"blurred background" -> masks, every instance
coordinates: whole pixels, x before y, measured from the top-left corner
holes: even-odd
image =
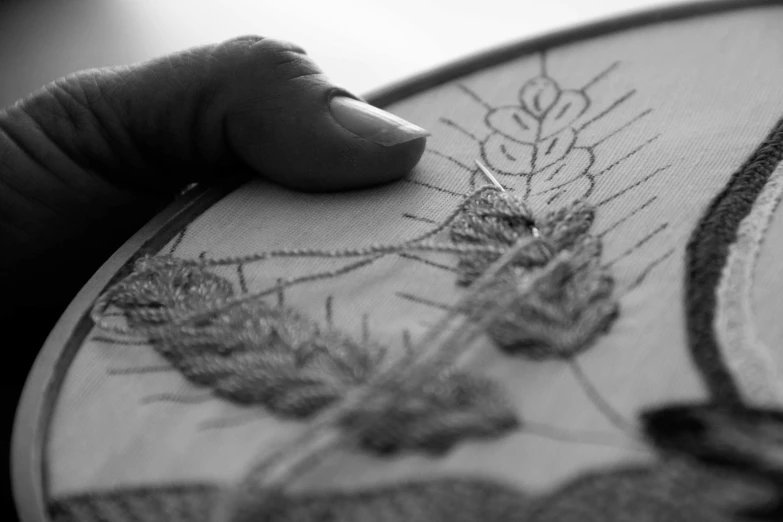
[[[0,107],[9,104],[47,82],[68,73],[87,68],[135,62],[191,46],[214,42],[244,34],[258,34],[292,41],[305,48],[335,82],[359,94],[463,56],[507,42],[590,21],[652,7],[680,3],[675,1],[647,0],[313,0],[305,1],[259,0],[1,0],[0,11]]]

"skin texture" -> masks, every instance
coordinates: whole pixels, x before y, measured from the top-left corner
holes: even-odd
[[[341,127],[330,111],[330,99],[340,95],[354,97],[331,83],[301,49],[291,44],[257,37],[242,37],[212,46],[198,48],[134,66],[88,71],[62,78],[0,112],[0,305],[7,358],[2,366],[3,442],[7,449],[13,412],[28,370],[45,337],[71,298],[107,257],[189,183],[234,175],[258,175],[295,190],[326,191],[358,189],[392,181],[408,173],[420,159],[427,139],[414,132],[383,146]],[[4,488],[0,507],[11,509],[10,492]],[[7,475],[8,463],[1,461]]]

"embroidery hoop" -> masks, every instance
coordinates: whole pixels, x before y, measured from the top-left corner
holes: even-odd
[[[96,297],[109,285],[127,272],[128,264],[141,255],[158,250],[172,238],[180,227],[191,221],[231,191],[237,185],[227,184],[222,186],[193,188],[139,231],[103,265],[77,295],[63,314],[42,348],[30,373],[19,406],[13,433],[12,476],[13,489],[21,519],[27,522],[42,522],[49,519],[45,509],[46,497],[44,449],[52,412],[65,376],[72,361],[91,325],[89,310]],[[372,93],[366,98],[373,104],[383,107],[467,74],[552,47],[648,25],[729,11],[781,4],[780,0],[723,0],[712,2],[701,2],[647,11],[559,32],[508,45],[453,63]]]

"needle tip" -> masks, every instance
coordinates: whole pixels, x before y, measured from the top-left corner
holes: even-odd
[[[476,159],[475,162],[484,175],[491,183],[495,187],[502,192],[506,192],[504,188],[497,180],[491,172],[480,160]]]

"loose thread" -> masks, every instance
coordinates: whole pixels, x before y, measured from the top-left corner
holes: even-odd
[[[653,453],[644,446],[640,445],[625,446],[613,440],[611,434],[600,432],[571,430],[538,422],[525,419],[520,432],[530,435],[565,442],[589,445],[595,445],[625,449],[646,453]],[[635,443],[638,439],[634,437],[631,440]]]
[[[362,256],[377,253],[395,253],[405,250],[416,249],[460,253],[455,250],[449,250],[448,247],[459,248],[454,245],[415,245],[427,239],[436,235],[449,227],[468,205],[485,192],[498,190],[493,187],[482,187],[465,198],[445,219],[432,229],[411,239],[392,245],[375,244],[361,249],[342,249],[332,250],[310,249],[283,249],[241,256],[236,256],[212,259],[203,258],[198,260],[181,260],[184,266],[206,267],[257,262],[277,257],[339,257]],[[442,247],[446,250],[437,250]]]
[[[574,375],[588,398],[604,416],[609,422],[622,431],[629,434],[635,439],[638,437],[638,430],[636,426],[628,420],[606,401],[588,377],[575,357],[567,360]]]

